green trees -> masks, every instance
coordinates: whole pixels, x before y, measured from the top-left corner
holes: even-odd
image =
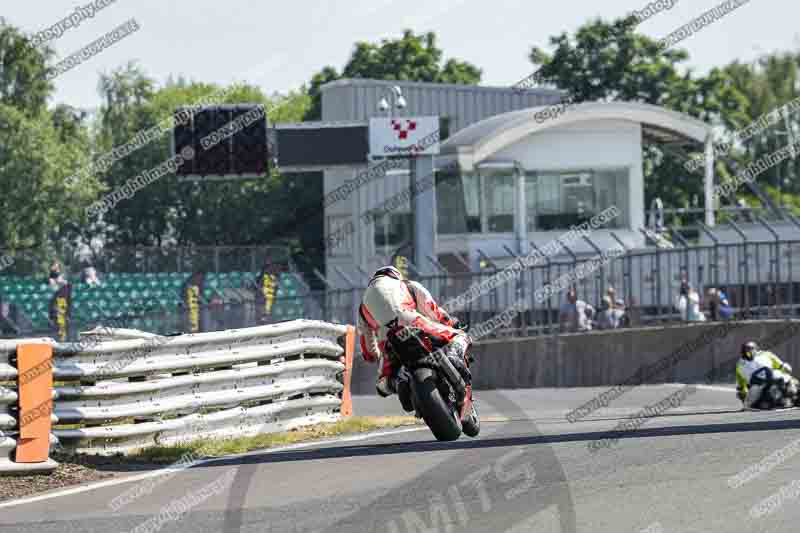
[[[78,228],[87,223],[84,210],[100,191],[100,184],[91,176],[69,185],[65,179],[89,162],[89,131],[83,114],[67,106],[58,106],[50,112],[45,106],[54,89],[45,77],[52,54],[50,50],[36,48],[13,27],[0,25],[0,212],[0,248],[12,250],[36,248],[41,255],[53,244],[74,239]]]
[[[736,167],[742,168],[754,161],[792,143],[800,142],[800,118],[797,113],[800,108],[799,102],[786,106],[800,96],[798,73],[800,66],[800,57],[793,53],[778,53],[763,56],[752,64],[735,62],[724,68],[734,88],[745,96],[741,119],[728,129],[733,133],[766,116],[767,120],[761,121],[769,127],[759,129],[757,133],[744,139],[732,139],[734,143],[725,173],[728,177]],[[766,194],[776,201],[794,206],[800,205],[796,196],[800,193],[800,185],[797,180],[800,161],[796,158],[786,160],[759,175],[757,181]],[[749,191],[740,189],[739,195],[747,195]]]
[[[481,81],[482,70],[467,62],[455,59],[448,59],[442,66],[443,51],[436,46],[436,35],[432,31],[422,35],[415,35],[412,30],[405,30],[402,39],[383,39],[380,44],[357,42],[349,60],[340,74],[333,66],[327,66],[313,76],[310,83],[309,94],[313,100],[305,120],[321,120],[321,95],[319,89],[321,85],[342,78],[362,78],[462,84],[477,84]]]
[[[541,77],[568,91],[576,102],[621,100],[640,102],[667,107],[713,123],[728,126],[746,121],[745,98],[722,69],[714,69],[706,76],[697,76],[683,64],[688,60],[688,52],[680,49],[669,49],[662,52],[657,41],[635,32],[636,18],[630,17],[609,23],[598,20],[592,21],[578,29],[573,36],[563,33],[550,39],[553,51],[548,53],[537,47],[531,48],[530,59],[540,70]],[[688,157],[687,153],[653,145],[646,148],[645,163],[647,204],[655,196],[660,196],[668,207],[683,207],[696,195],[702,198],[702,174],[693,174],[682,168]]]
[[[46,79],[49,68],[49,64],[54,55],[51,49],[34,47],[28,39],[12,26],[0,24],[0,91],[0,103],[17,109],[30,116],[36,115],[45,109],[46,104],[53,91],[52,83]]]
[[[128,64],[101,76],[97,85],[103,104],[91,122],[86,113],[66,105],[52,103],[53,87],[47,79],[54,53],[46,47],[35,47],[15,28],[0,24],[0,209],[0,248],[70,246],[100,237],[106,245],[224,245],[286,244],[309,266],[322,267],[324,252],[321,245],[323,232],[322,179],[318,173],[281,175],[274,171],[263,180],[216,182],[180,182],[173,176],[164,176],[118,204],[101,218],[88,219],[85,213],[91,203],[145,171],[158,166],[170,157],[170,129],[106,167],[91,163],[169,119],[176,107],[205,99],[212,94],[225,93],[220,103],[263,103],[271,123],[321,119],[321,85],[340,78],[369,78],[477,85],[481,79],[481,69],[466,61],[446,57],[432,33],[417,34],[407,29],[401,37],[373,43],[358,42],[341,70],[327,65],[312,76],[308,87],[284,94],[267,94],[255,86],[225,87],[181,79],[159,84],[135,64]],[[529,57],[541,74],[578,101],[613,100],[637,101],[668,107],[712,123],[731,133],[798,97],[798,54],[770,54],[751,65],[737,62],[699,76],[686,66],[688,54],[682,49],[660,50],[657,41],[635,32],[636,22],[633,18],[608,22],[592,20],[571,35],[564,33],[551,37],[549,51],[533,47]],[[647,146],[645,164],[647,202],[659,195],[669,207],[683,206],[695,196],[702,198],[702,172],[691,173],[683,166],[690,155],[678,148]],[[797,116],[791,112],[751,138],[734,142],[731,152],[718,160],[717,173],[723,183],[740,168],[800,137]],[[787,160],[759,176],[758,182],[771,197],[782,193],[782,201],[799,206],[800,184],[796,178],[800,160]]]
[[[264,180],[191,182],[180,182],[173,176],[167,176],[148,185],[104,215],[109,243],[120,245],[160,245],[168,243],[184,245],[237,245],[264,244],[273,241],[267,229],[274,220],[292,218],[291,203],[277,196],[287,178],[274,173]],[[224,95],[218,103],[260,103],[266,106],[270,121],[300,122],[310,100],[303,92],[297,92],[284,96],[266,97],[259,88],[245,85],[225,87],[179,80],[159,89],[136,65],[129,65],[101,77],[100,87],[105,103],[101,110],[98,139],[98,152],[107,152],[135,138],[138,132],[152,128],[171,116],[176,107],[206,100],[213,95]],[[100,178],[112,190],[146,170],[156,167],[170,157],[170,133],[168,132],[147,145],[114,163]],[[291,231],[285,238],[292,238],[295,234]]]

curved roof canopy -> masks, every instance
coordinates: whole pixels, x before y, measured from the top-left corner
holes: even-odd
[[[545,130],[584,122],[600,120],[625,120],[641,124],[645,141],[658,143],[703,144],[712,133],[712,126],[687,115],[649,104],[625,102],[592,102],[572,105],[566,104],[566,110],[560,104],[530,108],[494,116],[462,129],[444,142],[441,147],[442,155],[457,154],[465,167],[469,167],[491,157],[495,153],[522,140],[528,136]],[[563,111],[555,117],[556,112],[546,113],[548,109]]]

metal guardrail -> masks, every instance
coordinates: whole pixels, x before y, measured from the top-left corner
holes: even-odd
[[[221,439],[269,433],[324,421],[333,421],[350,414],[349,381],[355,337],[353,327],[310,320],[297,320],[285,323],[234,330],[167,337],[138,334],[130,330],[105,331],[106,338],[87,335],[78,343],[57,343],[50,339],[35,340],[53,345],[52,370],[56,385],[52,387],[52,442],[62,450],[81,453],[106,454],[126,453],[149,446],[177,444],[200,439]],[[8,381],[22,383],[15,367],[7,358],[29,340],[0,341],[0,419],[0,472],[23,471],[33,467],[12,462],[19,432],[18,388]],[[65,424],[82,426],[62,429]]]

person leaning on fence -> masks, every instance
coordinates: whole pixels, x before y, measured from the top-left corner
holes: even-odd
[[[614,300],[608,295],[602,299],[601,308],[597,315],[598,317],[597,321],[598,329],[616,329],[630,326],[630,321],[625,309],[624,299],[619,298]],[[610,293],[614,289],[609,289]]]
[[[575,288],[570,288],[566,296],[566,302],[561,306],[559,319],[561,331],[569,332],[592,331],[592,324],[591,320],[594,316],[594,308],[584,301],[577,298],[577,294]]]
[[[610,300],[612,304],[612,307],[617,300],[615,288],[613,286],[609,286],[607,289],[606,294],[607,296]]]
[[[723,289],[709,288],[707,292],[707,298],[709,313],[709,318],[713,321],[729,320],[733,315],[733,310]]]
[[[676,298],[675,305],[676,310],[680,313],[682,320],[688,322],[699,321],[701,322],[707,319],[700,309],[700,298],[698,293],[691,286],[687,281],[683,281],[680,290],[679,294]]]
[[[603,330],[606,329],[614,329],[612,322],[612,317],[611,313],[613,309],[613,302],[611,298],[606,295],[602,299],[598,307],[597,318],[594,325],[599,329]]]

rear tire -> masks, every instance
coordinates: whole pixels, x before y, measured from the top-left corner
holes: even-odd
[[[452,412],[442,397],[437,386],[437,377],[432,369],[426,368],[421,368],[414,371],[412,386],[415,395],[416,405],[421,413],[423,418],[438,441],[450,441],[457,440],[461,434],[462,430],[461,420],[457,413]]]

